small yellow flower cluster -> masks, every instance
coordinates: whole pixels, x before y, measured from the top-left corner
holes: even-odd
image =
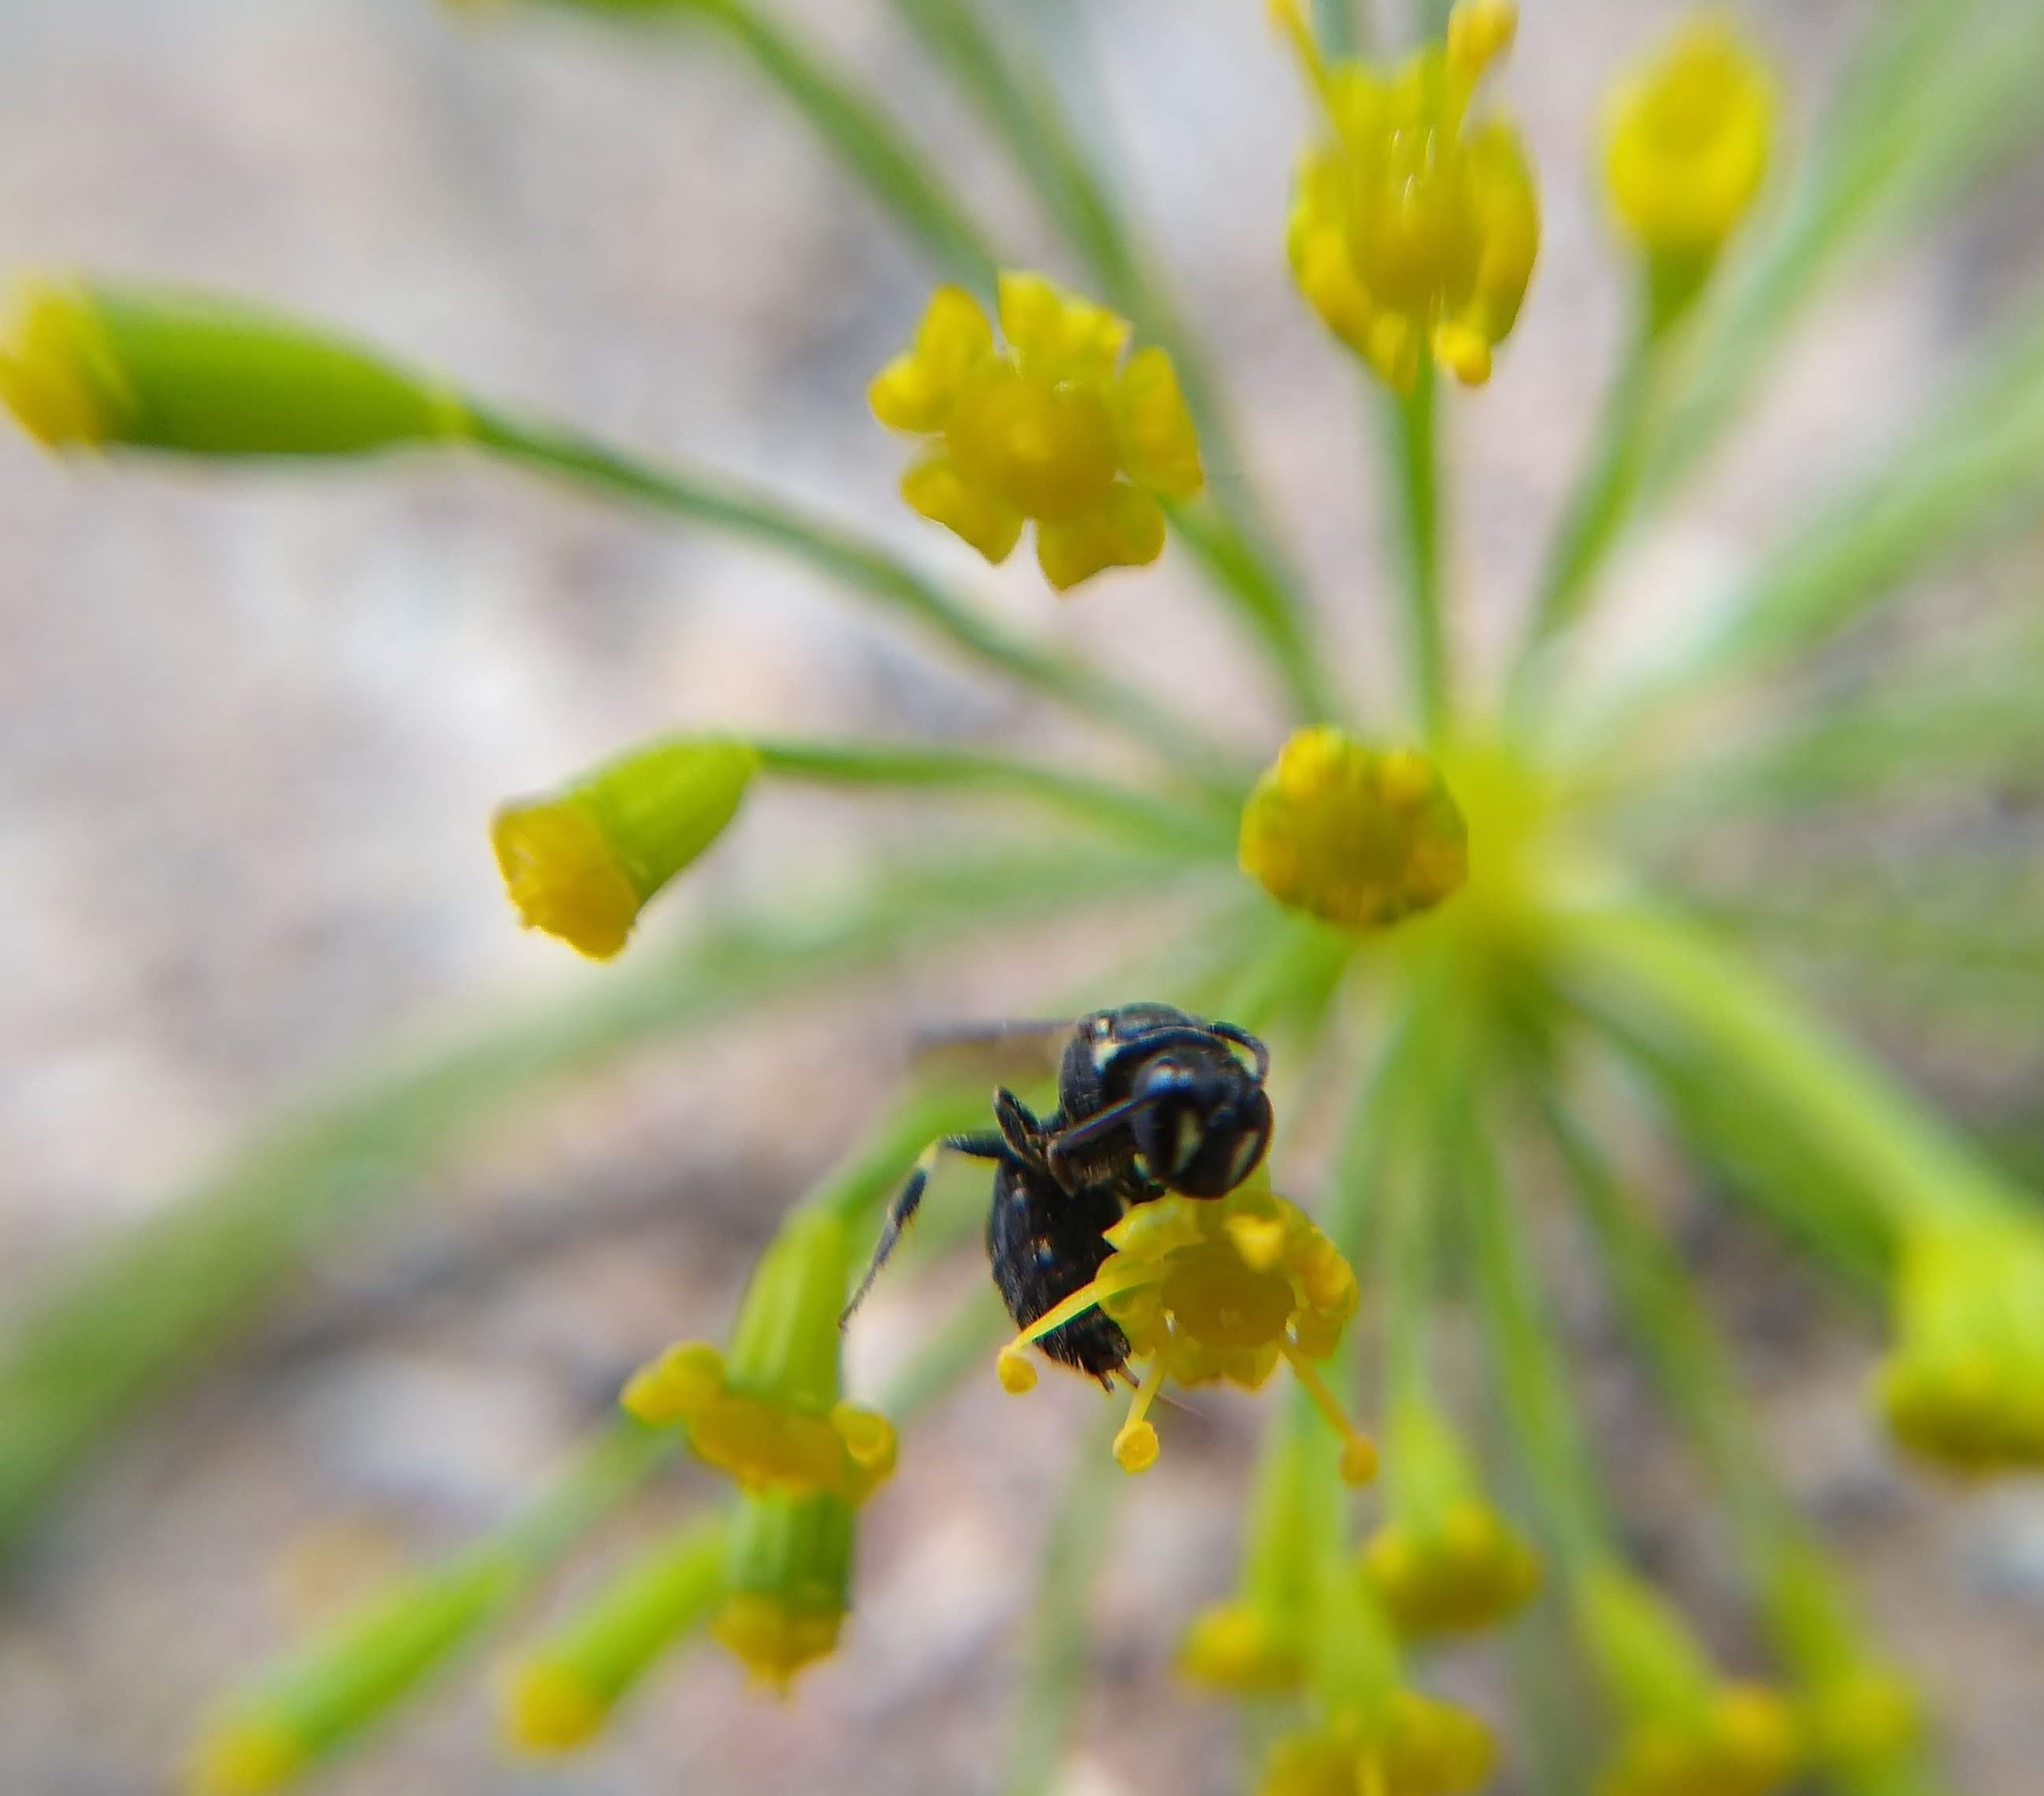
[[[1242,813],[1238,853],[1241,866],[1279,901],[1351,929],[1374,929],[1438,904],[1466,883],[1469,869],[1467,830],[1462,813],[1433,763],[1418,751],[1373,749],[1329,726],[1316,726],[1295,733],[1252,791]]]
[[[840,1399],[820,1409],[780,1394],[753,1395],[733,1380],[722,1354],[709,1342],[678,1342],[632,1377],[620,1399],[627,1410],[650,1425],[685,1425],[694,1452],[750,1490],[773,1487],[831,1493],[855,1506],[861,1503],[892,1473],[897,1451],[894,1430],[885,1416]]]
[[[1124,1469],[1139,1472],[1155,1461],[1159,1442],[1146,1414],[1166,1377],[1186,1386],[1226,1381],[1254,1390],[1285,1359],[1344,1440],[1342,1472],[1351,1483],[1366,1483],[1376,1472],[1377,1450],[1346,1418],[1313,1364],[1331,1356],[1358,1302],[1357,1280],[1347,1260],[1304,1214],[1258,1179],[1216,1200],[1170,1196],[1136,1207],[1105,1236],[1115,1249],[1090,1283],[1039,1319],[1002,1351],[997,1367],[1004,1387],[1018,1394],[1035,1385],[1035,1367],[1024,1350],[1032,1342],[1097,1306],[1129,1337],[1132,1359],[1150,1360],[1129,1418],[1115,1440],[1114,1452]]]
[[[1542,1584],[1542,1563],[1530,1544],[1482,1496],[1469,1454],[1446,1420],[1424,1396],[1409,1393],[1393,1405],[1386,1427],[1390,1495],[1389,1519],[1363,1548],[1361,1575],[1397,1633],[1408,1640],[1480,1631],[1504,1621],[1531,1601]]]
[[[840,1315],[847,1286],[850,1255],[845,1224],[834,1213],[798,1210],[785,1221],[755,1273],[736,1324],[730,1361],[706,1341],[679,1342],[643,1368],[628,1383],[620,1400],[625,1409],[650,1425],[686,1425],[692,1451],[749,1490],[828,1494],[855,1506],[891,1473],[897,1450],[894,1431],[885,1417],[842,1400],[840,1380]]]
[[[1599,1783],[1599,1796],[1767,1796],[1785,1786],[1796,1770],[1799,1756],[1798,1730],[1792,1709],[1776,1693],[1759,1686],[1733,1683],[1719,1688],[1700,1712],[1682,1720],[1665,1717],[1638,1721],[1628,1731],[1616,1758]]]
[[[492,820],[492,842],[507,890],[525,925],[553,935],[592,959],[609,959],[621,951],[642,908],[667,883],[705,851],[733,819],[759,765],[759,755],[746,744],[714,739],[686,739],[657,743],[597,768],[558,793],[505,805]]]
[[[995,564],[1006,560],[1027,521],[1035,522],[1037,559],[1049,583],[1061,593],[1108,567],[1148,565],[1162,552],[1166,532],[1159,498],[1191,497],[1204,483],[1197,437],[1169,355],[1152,346],[1121,360],[1132,333],[1128,322],[1032,273],[1004,273],[998,282],[998,313],[1007,348],[996,348],[991,325],[975,298],[959,287],[940,287],[931,301],[910,349],[885,367],[868,394],[875,417],[892,429],[931,439],[930,452],[903,477],[901,494],[916,512],[948,528]]]
[[[1394,1521],[1378,1530],[1362,1555],[1362,1571],[1399,1633],[1408,1638],[1481,1631],[1514,1614],[1536,1594],[1543,1581],[1540,1560],[1530,1545],[1489,1504],[1472,1495],[1449,1504],[1428,1527]]]
[[[1767,166],[1775,106],[1773,90],[1764,66],[1725,18],[1712,14],[1691,22],[1666,52],[1617,86],[1608,106],[1604,163],[1609,195],[1618,220],[1650,257],[1708,266],[1747,212]]]
[[[2044,1467],[2044,1231],[2025,1217],[1999,1217],[1927,1226],[1904,1244],[1894,1301],[1899,1340],[1878,1377],[1878,1398],[1897,1441],[1921,1457],[1967,1474]]]
[[[1278,1693],[1297,1690],[1304,1678],[1305,1664],[1297,1617],[1274,1613],[1268,1606],[1245,1598],[1211,1605],[1197,1614],[1178,1647],[1178,1669],[1188,1680],[1210,1689],[1240,1694]]]
[[[1283,1736],[1274,1747],[1257,1789],[1257,1796],[1458,1796],[1480,1787],[1490,1776],[1496,1755],[1494,1738],[1480,1718],[1455,1706],[1402,1688],[1392,1695],[1374,1725],[1351,1710],[1327,1726]]]
[[[1586,1635],[1624,1720],[1619,1747],[1598,1784],[1598,1796],[1770,1796],[1792,1778],[1804,1755],[1797,1714],[1781,1696],[1765,1686],[1722,1680],[1679,1615],[1652,1589],[1618,1565],[1607,1563],[1584,1574],[1574,1593]]]
[[[1287,235],[1288,255],[1300,289],[1330,330],[1353,348],[1395,391],[1409,393],[1427,354],[1466,384],[1489,379],[1494,348],[1512,329],[1530,279],[1539,240],[1539,206],[1517,132],[1500,119],[1473,123],[1467,116],[1473,90],[1485,67],[1510,44],[1517,14],[1508,0],[1461,0],[1451,13],[1446,44],[1422,49],[1394,71],[1322,58],[1297,0],[1273,0],[1272,13],[1296,45],[1333,132],[1303,157]]]

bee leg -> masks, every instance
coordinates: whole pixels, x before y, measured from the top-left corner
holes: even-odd
[[[1049,1126],[1057,1120],[1055,1117],[1048,1122],[1036,1117],[1012,1091],[1004,1087],[996,1090],[993,1106],[1001,1134],[1012,1156],[1033,1166],[1045,1167],[1044,1152]]]
[[[930,1176],[941,1153],[949,1151],[974,1158],[1002,1161],[1012,1158],[1012,1150],[1002,1135],[989,1131],[946,1136],[932,1143],[919,1156],[905,1183],[888,1206],[881,1234],[868,1267],[840,1318],[840,1329],[847,1325],[918,1210]]]

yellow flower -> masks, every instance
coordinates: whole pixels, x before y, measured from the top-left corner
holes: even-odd
[[[1280,902],[1353,929],[1375,929],[1437,904],[1462,886],[1468,877],[1467,831],[1461,811],[1432,763],[1416,750],[1374,750],[1329,726],[1316,726],[1297,732],[1258,781],[1243,810],[1239,847],[1239,864]]]
[[[1474,1632],[1495,1625],[1516,1613],[1535,1595],[1543,1580],[1540,1561],[1529,1544],[1481,1495],[1468,1456],[1444,1420],[1424,1402],[1409,1398],[1395,1406],[1387,1427],[1390,1517],[1366,1545],[1361,1557],[1361,1574],[1398,1633],[1407,1638]]]
[[[1680,1617],[1650,1588],[1616,1564],[1604,1564],[1587,1573],[1574,1593],[1586,1636],[1623,1719],[1619,1746],[1598,1785],[1598,1796],[1768,1796],[1786,1784],[1798,1768],[1802,1744],[1796,1713],[1779,1694],[1761,1686],[1722,1681]]]
[[[1767,1796],[1786,1785],[1796,1767],[1799,1753],[1796,1719],[1788,1704],[1773,1691],[1754,1685],[1731,1683],[1716,1690],[1700,1711],[1687,1717],[1663,1717],[1638,1721],[1628,1729],[1616,1756],[1599,1783],[1599,1796]]]
[[[1454,1796],[1477,1789],[1489,1779],[1496,1759],[1495,1739],[1478,1717],[1448,1704],[1403,1688],[1392,1695],[1374,1725],[1351,1710],[1327,1726],[1285,1736],[1274,1744],[1257,1788],[1257,1796]]]
[[[735,816],[759,763],[758,754],[746,744],[710,739],[664,740],[635,750],[582,776],[556,794],[507,803],[493,819],[491,841],[508,891],[525,925],[553,935],[593,959],[609,959],[620,951],[644,903],[713,843]]]
[[[1775,94],[1765,67],[1727,18],[1713,15],[1692,21],[1661,55],[1621,81],[1607,105],[1604,164],[1611,202],[1619,221],[1650,257],[1705,265],[1712,260],[1750,208],[1766,167],[1773,126]]]
[[[1267,1606],[1246,1598],[1208,1606],[1195,1617],[1180,1644],[1177,1663],[1178,1671],[1189,1681],[1212,1689],[1240,1694],[1281,1692],[1298,1689],[1305,1675],[1304,1656],[1297,1617],[1274,1612]]]
[[[884,1416],[842,1400],[840,1381],[840,1315],[850,1266],[844,1223],[828,1211],[811,1210],[791,1216],[761,1260],[740,1311],[728,1361],[708,1341],[678,1343],[634,1375],[620,1398],[624,1409],[651,1425],[686,1425],[691,1451],[748,1490],[829,1494],[854,1506],[863,1502],[893,1471],[897,1448],[893,1429]]]
[[[1035,522],[1038,561],[1052,586],[1062,593],[1108,567],[1148,565],[1162,552],[1166,525],[1158,498],[1189,498],[1203,485],[1197,437],[1168,354],[1147,347],[1122,360],[1131,326],[1105,310],[1063,292],[1039,274],[1003,273],[998,282],[998,313],[1007,348],[996,348],[992,328],[975,298],[959,287],[940,287],[932,299],[910,349],[882,368],[868,392],[874,415],[889,429],[930,439],[929,453],[905,475],[901,490],[909,505],[998,563],[1013,550],[1026,521]]]
[[[1473,90],[1485,67],[1509,45],[1516,9],[1500,0],[1462,0],[1451,13],[1446,44],[1423,48],[1395,70],[1323,60],[1297,0],[1273,0],[1273,14],[1293,40],[1332,132],[1302,157],[1287,235],[1287,254],[1301,290],[1327,325],[1398,393],[1409,392],[1428,353],[1463,383],[1478,385],[1489,378],[1493,348],[1512,330],[1539,251],[1538,196],[1516,129],[1500,120],[1473,121],[1467,116]]]
[[[710,1625],[713,1636],[743,1663],[755,1680],[785,1695],[797,1672],[834,1651],[847,1608],[856,1519],[851,1505],[832,1495],[793,1495],[776,1492],[744,1498],[733,1521],[726,1575],[728,1592]]]
[[[1347,1260],[1304,1214],[1258,1179],[1216,1200],[1170,1195],[1138,1206],[1106,1233],[1115,1249],[1090,1282],[1029,1326],[1002,1351],[997,1367],[1005,1388],[1018,1393],[1033,1386],[1035,1372],[1024,1349],[1058,1327],[1097,1306],[1116,1321],[1130,1340],[1132,1361],[1147,1360],[1131,1414],[1113,1444],[1116,1459],[1130,1472],[1147,1469],[1158,1454],[1158,1435],[1146,1414],[1166,1377],[1187,1386],[1223,1381],[1258,1390],[1283,1359],[1343,1440],[1343,1476],[1358,1484],[1375,1475],[1375,1445],[1347,1420],[1313,1364],[1331,1356],[1358,1302],[1356,1279]]]
[[[1896,1439],[1915,1454],[1961,1472],[1977,1474],[2044,1466],[2044,1229],[2014,1216],[1931,1226],[1904,1243],[1894,1298],[1898,1339],[1878,1377],[1878,1398]]]
[[[1401,1635],[1410,1637],[1476,1632],[1494,1625],[1516,1613],[1538,1593],[1543,1577],[1539,1558],[1527,1542],[1489,1503],[1471,1496],[1450,1505],[1431,1528],[1397,1521],[1385,1525],[1366,1545],[1362,1571]]]

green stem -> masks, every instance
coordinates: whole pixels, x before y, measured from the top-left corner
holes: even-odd
[[[1410,683],[1427,737],[1435,744],[1447,738],[1451,726],[1450,679],[1443,587],[1438,456],[1435,437],[1436,379],[1430,360],[1424,356],[1411,393],[1393,402],[1395,481],[1404,533],[1404,583],[1406,653]]]
[[[1025,797],[1147,847],[1198,856],[1232,858],[1237,810],[1233,805],[1197,811],[1113,783],[989,753],[912,744],[844,744],[767,738],[752,740],[763,770],[780,777],[832,785],[982,791]]]
[[[1462,1105],[1458,1127],[1462,1207],[1493,1378],[1531,1490],[1541,1505],[1558,1551],[1573,1571],[1578,1573],[1608,1557],[1612,1529],[1581,1421],[1572,1400],[1553,1325],[1546,1314],[1532,1261],[1476,1106],[1470,1102]]]
[[[476,445],[501,458],[688,521],[722,530],[802,560],[893,610],[904,613],[977,662],[1044,694],[1103,728],[1116,730],[1153,751],[1170,766],[1216,791],[1239,794],[1240,771],[1195,725],[1159,706],[1139,689],[1010,633],[877,546],[763,495],[686,470],[658,466],[547,424],[518,420],[471,402],[471,435]]]
[[[1717,1099],[1712,1127],[1738,1128],[1735,1158],[1758,1150],[1777,1172],[1776,1200],[1823,1227],[1873,1231],[1890,1240],[1920,1222],[2002,1213],[2024,1202],[1990,1166],[1843,1040],[1831,1035],[1733,952],[1669,914],[1635,904],[1615,905],[1559,919],[1553,939],[1564,980],[1594,1016],[1635,1042],[1642,1038]]]
[[[1623,366],[1606,397],[1591,459],[1585,465],[1562,513],[1530,616],[1513,664],[1507,698],[1508,715],[1522,718],[1535,709],[1537,687],[1546,683],[1543,650],[1587,611],[1596,575],[1618,536],[1637,494],[1646,429],[1664,364],[1661,348],[1665,335],[1654,328],[1652,308],[1644,295]]]
[[[1053,1515],[1035,1583],[1036,1595],[1018,1696],[1005,1788],[1009,1796],[1046,1796],[1052,1790],[1090,1677],[1090,1612],[1093,1595],[1112,1542],[1114,1510],[1129,1481],[1108,1449],[1120,1417],[1108,1413],[1082,1433],[1076,1442],[1064,1490]]]

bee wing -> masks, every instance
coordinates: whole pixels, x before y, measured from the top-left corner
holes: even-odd
[[[1075,1028],[1074,1018],[1052,1020],[1008,1019],[936,1025],[919,1029],[911,1040],[911,1066],[918,1075],[937,1080],[1025,1086],[1055,1080],[1063,1049]]]

